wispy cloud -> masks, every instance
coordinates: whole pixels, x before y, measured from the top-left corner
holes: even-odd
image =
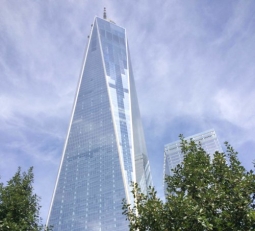
[[[133,2],[129,1],[100,1],[92,2],[79,0],[59,1],[25,1],[3,0],[0,10],[0,132],[0,174],[4,180],[10,178],[20,165],[25,170],[31,165],[35,166],[36,178],[35,184],[37,193],[42,196],[43,215],[45,219],[49,204],[71,113],[72,105],[78,80],[88,35],[95,15],[102,15],[103,7],[107,7],[108,16],[114,21],[127,29],[132,62],[144,125],[154,182],[158,190],[162,195],[163,145],[176,139],[179,133],[184,133],[185,137],[214,127],[222,142],[228,140],[241,152],[240,158],[246,167],[250,169],[255,145],[254,134],[254,90],[255,30],[254,1],[194,1],[184,2],[172,0],[146,2],[142,1]]]

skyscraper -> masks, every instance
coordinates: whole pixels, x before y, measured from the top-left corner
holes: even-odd
[[[120,231],[128,230],[128,224],[122,212],[122,199],[125,198],[129,203],[133,204],[131,192],[130,181],[138,182],[144,193],[151,182],[150,168],[147,155],[143,131],[128,48],[127,38],[125,29],[106,19],[106,14],[103,19],[96,17],[93,23],[79,82],[71,119],[52,201],[47,223],[54,226],[54,231],[81,231],[86,230],[93,231],[116,230]]]
[[[165,145],[164,152],[164,181],[165,183],[165,177],[173,174],[172,169],[173,169],[179,164],[183,161],[183,154],[181,151],[181,141],[179,140]],[[213,154],[217,151],[222,152],[222,149],[218,140],[216,133],[213,129],[212,129],[201,133],[199,133],[189,137],[186,137],[185,140],[190,141],[190,138],[191,139],[197,143],[201,143],[202,148],[213,158]],[[166,191],[166,184],[164,183],[164,187]]]

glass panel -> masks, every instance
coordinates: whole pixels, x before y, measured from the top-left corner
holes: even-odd
[[[67,144],[52,208],[50,217],[49,224],[54,226],[54,230],[64,231],[77,230],[128,230],[128,226],[127,222],[122,214],[122,199],[125,198],[125,193],[121,170],[117,144],[112,119],[111,111],[101,54],[99,46],[96,23],[95,22],[92,34],[83,75],[79,91]]]

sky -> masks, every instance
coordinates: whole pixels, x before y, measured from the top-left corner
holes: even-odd
[[[195,0],[186,1],[176,0],[132,1],[124,0],[98,1],[78,0],[0,0],[1,5],[0,10],[0,171],[1,181],[5,182],[13,176],[19,165],[24,171],[33,165],[35,174],[34,189],[41,198],[41,215],[45,223],[47,216],[72,110],[73,103],[89,33],[95,16],[103,17],[103,7],[107,7],[107,16],[127,31],[133,69],[144,129],[154,185],[160,196],[163,196],[163,153],[165,144],[178,140],[178,134],[188,136],[214,128],[223,147],[226,140],[239,152],[239,159],[247,171],[254,168],[252,162],[255,158],[255,63],[255,0],[213,0]]]

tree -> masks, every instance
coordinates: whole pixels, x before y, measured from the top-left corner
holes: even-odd
[[[226,142],[226,153],[215,152],[212,160],[199,143],[198,145],[193,141],[188,142],[180,135],[184,158],[183,162],[175,168],[173,176],[166,177],[167,189],[167,193],[165,202],[157,197],[157,193],[154,188],[150,188],[148,195],[142,194],[137,184],[133,184],[133,196],[136,203],[133,207],[124,201],[123,204],[123,213],[129,221],[130,231],[145,231],[149,230],[154,231],[166,231],[177,230],[190,231],[194,230],[198,231],[217,230],[231,231],[244,230],[255,230],[255,175],[253,171],[246,172],[245,168],[242,166],[237,157],[237,152]]]
[[[6,186],[2,183],[0,183],[0,230],[5,231],[30,231],[49,230],[41,224],[41,219],[39,216],[39,211],[41,206],[39,204],[39,197],[33,193],[33,187],[32,185],[34,180],[33,169],[32,167],[26,172],[21,173],[20,167],[11,180],[8,181]]]

